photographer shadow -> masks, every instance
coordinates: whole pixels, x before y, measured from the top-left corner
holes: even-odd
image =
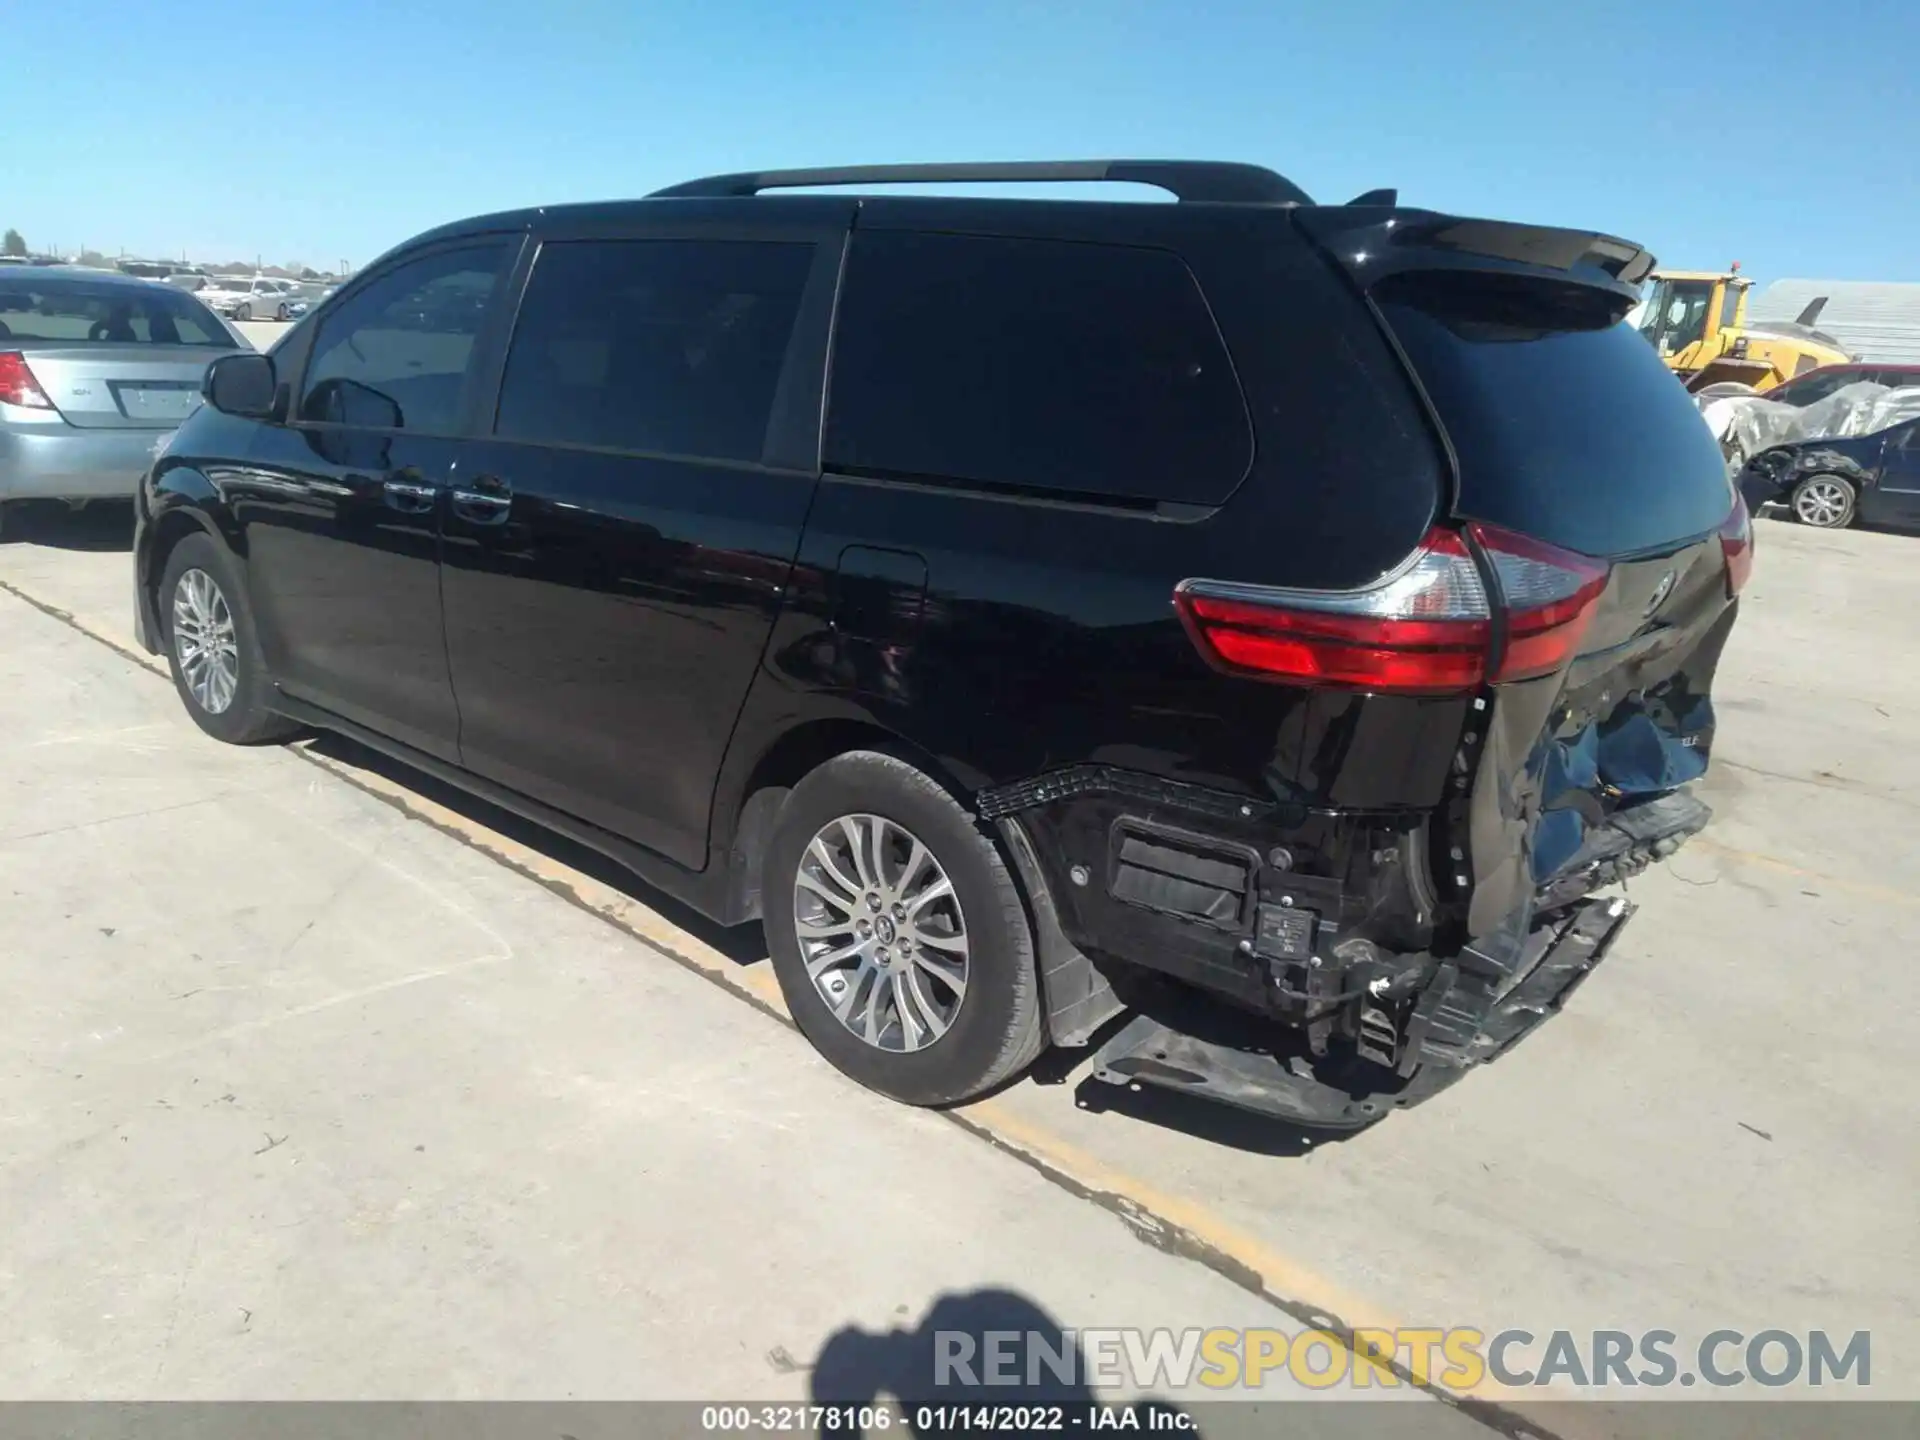
[[[1101,1401],[1086,1381],[1087,1359],[1072,1334],[1029,1298],[1009,1290],[988,1289],[941,1296],[912,1331],[892,1330],[878,1335],[849,1325],[828,1338],[812,1366],[812,1403],[824,1406],[864,1406],[891,1396],[905,1413],[906,1433],[917,1436],[966,1430],[963,1420],[941,1424],[940,1411],[989,1406],[1035,1412],[1030,1429],[992,1427],[995,1434],[1052,1434],[1092,1428],[1067,1417],[1064,1426],[1051,1418],[1049,1406],[1080,1415]],[[1177,1408],[1152,1398],[1105,1408],[1135,1413],[1128,1430],[1200,1433]],[[1010,1346],[1012,1381],[990,1380],[989,1332],[1010,1332],[1019,1339]],[[858,1426],[821,1426],[822,1436],[856,1436]],[[1044,1348],[1048,1359],[1029,1363]]]

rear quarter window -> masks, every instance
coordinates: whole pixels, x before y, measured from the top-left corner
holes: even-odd
[[[854,232],[837,324],[824,455],[829,469],[1086,497],[1206,504],[1224,502],[1248,472],[1254,447],[1245,401],[1207,302],[1183,260],[1168,251],[1060,241],[882,231]]]

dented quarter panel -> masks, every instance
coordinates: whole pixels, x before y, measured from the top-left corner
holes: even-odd
[[[1705,773],[1715,730],[1710,685],[1738,607],[1727,594],[1724,557],[1712,537],[1670,554],[1616,563],[1579,653],[1565,673],[1494,688],[1491,719],[1472,788],[1468,824],[1472,877],[1466,930],[1477,937],[1493,931],[1580,850],[1593,826],[1618,807],[1677,789]]]

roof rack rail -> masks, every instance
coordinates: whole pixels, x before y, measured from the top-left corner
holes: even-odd
[[[656,191],[648,198],[749,196],[772,189],[870,184],[1098,181],[1146,184],[1167,191],[1183,202],[1312,204],[1304,190],[1265,167],[1235,162],[1189,161],[1095,160],[900,164],[730,173],[695,179]]]

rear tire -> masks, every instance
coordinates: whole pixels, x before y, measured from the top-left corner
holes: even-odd
[[[982,1094],[1019,1072],[1036,1057],[1045,1043],[1034,946],[1021,896],[996,846],[939,783],[897,757],[856,750],[821,765],[796,786],[780,813],[763,864],[764,925],[775,971],[798,1028],[837,1069],[870,1088],[909,1105],[948,1105]],[[865,837],[861,854],[847,837]]]
[[[210,736],[230,744],[255,744],[282,740],[299,733],[300,727],[269,709],[274,687],[263,658],[244,591],[227,556],[208,536],[195,534],[180,541],[169,554],[157,595],[157,609],[172,678],[191,719]]]
[[[1839,476],[1828,474],[1808,476],[1797,484],[1790,497],[1791,510],[1800,522],[1818,528],[1837,529],[1846,528],[1854,522],[1857,512],[1857,492],[1851,482]]]

